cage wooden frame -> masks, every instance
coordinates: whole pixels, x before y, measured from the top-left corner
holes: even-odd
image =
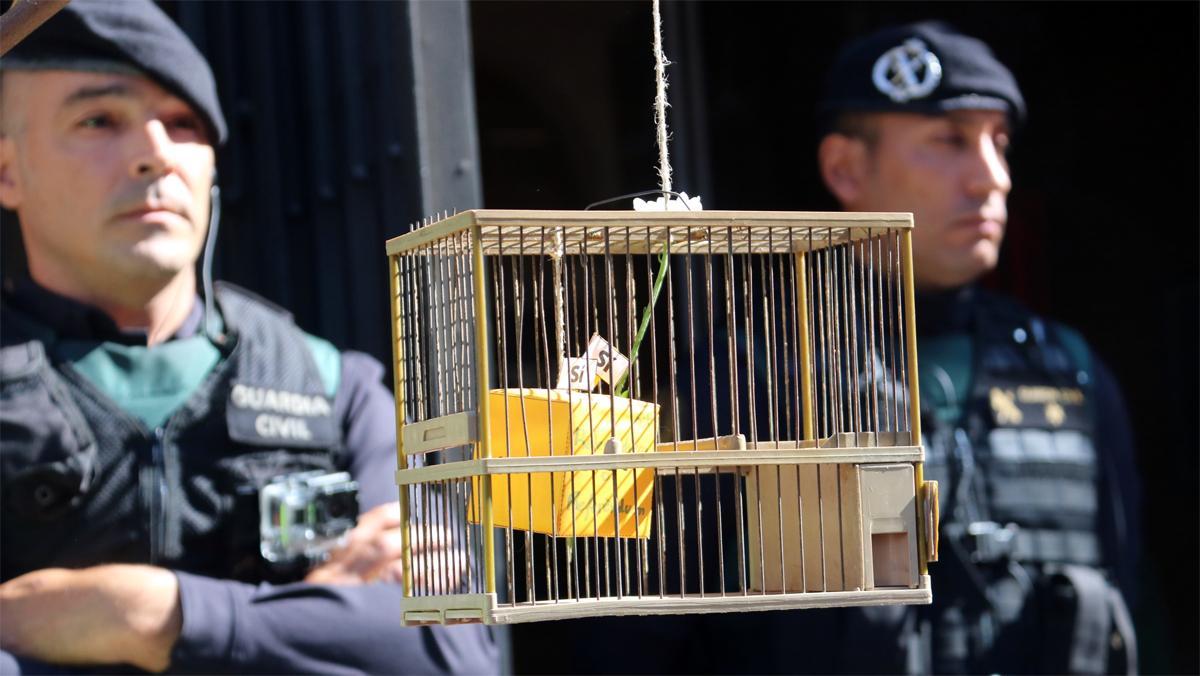
[[[475,622],[504,623],[603,615],[690,613],[906,603],[929,603],[932,597],[926,562],[936,559],[937,506],[936,486],[923,480],[916,351],[911,246],[911,214],[730,211],[669,212],[474,210],[463,212],[387,241],[393,325],[393,357],[396,409],[398,470],[395,478],[400,489],[402,520],[411,527],[404,530],[403,552],[405,566],[403,619],[406,624]],[[489,294],[488,259],[546,256],[547,248],[559,258],[566,256],[632,257],[662,255],[665,261],[685,247],[690,265],[694,247],[704,247],[699,255],[724,257],[781,256],[789,261],[796,286],[791,290],[797,329],[794,353],[802,363],[796,365],[796,439],[747,439],[745,434],[719,434],[703,439],[678,439],[678,422],[673,441],[660,441],[657,389],[653,412],[654,435],[651,452],[631,452],[616,443],[616,452],[606,446],[604,452],[532,455],[526,438],[527,456],[514,456],[510,450],[499,455],[494,438],[493,384],[496,368],[489,353],[497,337],[489,320],[495,316],[500,333],[504,332],[503,288],[500,292],[500,307],[495,307],[495,292]],[[754,524],[748,507],[742,512],[742,481],[749,494],[749,477],[753,471],[758,491],[762,491],[761,474],[768,468],[777,468],[773,493],[756,494],[760,502],[764,496],[778,501],[779,509],[770,529],[778,528],[779,574],[768,573],[768,548],[764,543],[764,520],[761,504],[758,510],[758,553],[738,542],[738,571],[740,591],[729,593],[722,578],[721,594],[705,593],[703,578],[699,583],[699,593],[687,591],[683,568],[684,550],[683,521],[679,528],[679,590],[665,594],[662,581],[667,571],[656,571],[660,586],[659,593],[621,594],[621,584],[630,585],[628,569],[632,556],[625,550],[626,580],[617,569],[617,594],[601,594],[599,539],[617,540],[615,559],[618,569],[622,559],[620,548],[624,526],[617,497],[618,472],[633,473],[635,492],[640,493],[636,472],[651,472],[655,482],[661,474],[674,470],[675,491],[682,491],[682,480],[696,478],[696,530],[702,530],[700,512],[701,475],[731,473],[738,488],[737,502],[739,530]],[[895,238],[895,268],[888,282],[896,285],[894,302],[898,308],[896,342],[903,354],[895,354],[893,366],[907,373],[902,387],[903,403],[891,402],[896,414],[893,430],[883,430],[877,419],[872,431],[843,432],[838,423],[819,422],[814,379],[821,368],[813,363],[817,348],[812,342],[817,318],[807,314],[820,301],[806,285],[814,272],[806,267],[812,255],[828,250],[870,246],[883,232]],[[586,538],[596,539],[596,594],[583,595],[576,562],[576,586],[573,595],[562,599],[558,577],[550,593],[550,545],[546,545],[546,598],[538,598],[537,572],[526,570],[526,601],[518,600],[513,559],[513,533],[526,532],[526,549],[533,549],[528,531],[535,530],[532,506],[525,531],[514,527],[512,476],[548,475],[553,486],[556,475],[570,475],[571,495],[575,496],[576,472],[591,472],[592,499],[596,501],[596,471],[612,471],[612,536],[600,536],[601,520],[596,518],[591,522],[592,536],[585,535],[585,556],[589,556]],[[908,483],[902,494],[884,500],[909,500],[911,531],[903,531],[906,545],[915,548],[915,564],[905,584],[875,585],[871,583],[872,530],[859,523],[846,531],[842,512],[857,500],[857,519],[864,521],[862,484],[864,476],[874,477],[901,472]],[[855,588],[829,588],[824,576],[830,564],[825,559],[827,513],[819,513],[821,590],[813,591],[805,580],[797,592],[787,581],[788,570],[798,570],[801,580],[811,568],[805,554],[805,524],[812,501],[801,502],[802,466],[816,479],[818,490],[825,485],[837,486],[837,503],[838,533],[844,547],[861,545],[853,575],[846,575],[845,550],[837,553],[842,570],[841,583]],[[458,402],[441,406],[439,415],[408,421],[408,398],[423,397],[423,382],[430,380],[454,381]],[[420,344],[420,336],[431,331],[444,331],[444,340],[435,349],[449,348],[462,362],[446,365],[442,374],[425,373],[421,357],[433,348]],[[500,477],[508,477],[506,535],[507,571],[498,571],[496,554],[498,522],[492,491]],[[418,296],[436,293],[439,281],[450,286],[453,309],[438,307],[437,330],[431,330],[415,316]],[[455,523],[469,542],[429,553],[421,548],[422,543],[436,542],[440,536],[428,523]],[[464,594],[460,584],[445,580],[440,584],[426,580],[434,570],[464,570],[471,588]],[[781,467],[795,467],[795,517],[783,508],[786,493]],[[444,463],[415,466],[428,453],[460,449],[462,457]],[[785,520],[788,528],[798,524],[800,562],[785,561],[791,535],[784,536]],[[414,257],[436,258],[441,269],[424,277],[414,274]],[[644,545],[634,542],[644,582],[651,559],[642,557]],[[853,257],[843,259],[842,271],[852,285],[854,274],[868,274],[852,268]],[[837,418],[845,404],[839,399],[835,404],[826,403],[823,414]],[[507,431],[511,416],[507,404],[511,390],[502,388],[505,401],[503,428]],[[442,493],[439,501],[416,497],[419,489]],[[604,544],[605,586],[609,593],[608,544]],[[615,427],[618,414],[614,408],[610,419],[615,429],[607,444],[619,442]],[[789,234],[787,240],[775,239],[775,232],[804,233],[799,240]],[[895,493],[897,477],[891,477],[882,494]],[[836,373],[849,367],[838,356],[836,365],[826,370]],[[633,537],[626,536],[626,541],[641,537],[642,523],[636,522]],[[507,573],[507,589],[499,589],[499,576]],[[746,571],[761,578],[756,590]],[[553,538],[568,536],[552,531],[537,531]],[[611,398],[615,395],[589,394],[587,398],[589,407],[593,397]],[[758,394],[752,381],[747,390],[752,400]],[[626,232],[625,239],[612,239],[610,232]],[[645,519],[663,518],[662,507]],[[557,575],[559,543],[553,545]],[[632,239],[628,234],[632,228],[645,236]],[[535,501],[531,483],[525,502]],[[904,409],[906,429],[901,429],[900,408]],[[849,313],[857,300],[847,300],[844,305]],[[525,416],[525,394],[521,394],[521,416]],[[632,338],[632,303],[627,311]],[[714,404],[712,425],[717,430],[717,411]],[[551,428],[547,443],[553,445],[556,436]],[[901,386],[893,371],[891,388]],[[696,387],[694,380],[688,395],[695,399]],[[786,284],[786,274],[781,270],[779,283]],[[824,509],[824,498],[819,498],[817,510]],[[855,408],[860,396],[872,398],[855,391]],[[834,316],[820,318],[833,325]],[[761,426],[754,420],[750,425],[752,431]],[[820,437],[818,429],[834,432]],[[522,268],[520,283],[524,284],[526,271]],[[722,561],[721,575],[724,579],[727,569]],[[834,279],[834,298],[840,280]],[[572,528],[574,532],[576,515],[572,510]],[[862,387],[857,375],[853,388]],[[534,304],[548,302],[535,296]],[[753,272],[749,272],[750,286],[754,285]],[[896,521],[892,512],[884,521]],[[769,574],[781,579],[769,583]],[[660,541],[664,524],[658,523]],[[878,418],[879,400],[873,405]],[[879,273],[882,278],[882,244]],[[504,271],[497,265],[502,283]],[[826,386],[833,376],[825,374]],[[876,358],[872,342],[870,357]],[[769,331],[776,330],[773,318]],[[628,398],[633,402],[633,385]],[[561,283],[555,271],[555,285]],[[565,583],[570,594],[571,580]],[[527,552],[532,567],[533,554]],[[705,576],[701,561],[700,576]],[[855,587],[853,580],[864,581]],[[870,270],[877,264],[872,258]],[[464,510],[470,512],[470,524]]]

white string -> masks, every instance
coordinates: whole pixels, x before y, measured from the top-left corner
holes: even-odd
[[[668,147],[668,139],[666,123],[666,109],[668,105],[666,97],[667,84],[665,74],[665,67],[670,64],[663,53],[660,5],[659,0],[653,0],[654,47],[655,59],[656,90],[655,109],[655,121],[657,128],[657,139],[659,151],[659,170],[660,186],[663,191],[672,191],[672,172],[669,160]]]
[[[556,347],[559,367],[565,363],[566,355],[565,332],[565,310],[563,282],[562,259],[564,252],[564,244],[561,230],[555,228],[553,238],[553,247],[550,254],[553,265],[555,315],[556,331]]]

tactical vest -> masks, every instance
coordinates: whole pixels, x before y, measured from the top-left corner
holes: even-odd
[[[114,562],[149,563],[200,574],[253,581],[269,578],[258,554],[257,488],[273,477],[290,472],[343,466],[343,432],[308,340],[287,313],[235,286],[219,285],[216,297],[226,328],[219,361],[180,407],[155,429],[120,407],[64,357],[63,343],[49,329],[10,307],[3,308],[3,345],[0,349],[0,473],[3,525],[0,529],[0,573],[5,581],[31,570],[52,566],[77,567]]]
[[[986,669],[1017,672],[1103,672],[1112,667],[1124,671],[1136,666],[1134,636],[1124,600],[1108,579],[1099,539],[1099,484],[1104,479],[1093,439],[1089,353],[1081,340],[1003,299],[984,295],[974,316],[973,382],[956,425],[947,425],[925,414],[926,478],[940,481],[943,502],[941,560],[933,569],[934,606],[921,610],[930,646],[925,662],[932,671],[958,673]]]

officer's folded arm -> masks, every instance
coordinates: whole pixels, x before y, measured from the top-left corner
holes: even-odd
[[[78,569],[49,568],[31,572],[0,585],[0,649],[28,659],[63,665],[129,664],[148,671],[162,671],[170,666],[184,626],[184,605],[181,599],[181,578],[192,593],[187,594],[197,621],[191,623],[191,646],[181,645],[185,660],[196,651],[213,660],[235,648],[226,641],[213,641],[209,635],[230,634],[239,614],[238,606],[258,605],[266,614],[291,613],[301,606],[312,608],[313,602],[353,608],[359,595],[400,594],[396,583],[402,578],[400,521],[398,503],[388,503],[367,511],[348,534],[344,545],[333,551],[328,561],[309,572],[305,584],[257,586],[196,576],[147,565],[114,564]],[[371,590],[319,589],[316,584],[351,586],[385,581],[391,589],[372,585]],[[328,633],[331,645],[345,638],[333,627]],[[353,626],[375,618],[346,618]],[[288,631],[284,624],[275,633]]]
[[[33,571],[0,585],[0,648],[16,655],[49,663],[69,665],[102,664],[130,664],[149,671],[161,671],[169,665],[171,652],[180,634],[182,618],[177,577],[171,570],[143,565],[113,564],[75,570],[56,568]]]

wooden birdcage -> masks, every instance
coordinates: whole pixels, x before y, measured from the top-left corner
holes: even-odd
[[[936,485],[923,481],[916,376],[910,215],[869,213],[557,211],[476,210],[457,214],[389,241],[400,496],[406,530],[404,623],[506,623],[602,615],[685,613],[931,602],[926,563],[936,557]]]

